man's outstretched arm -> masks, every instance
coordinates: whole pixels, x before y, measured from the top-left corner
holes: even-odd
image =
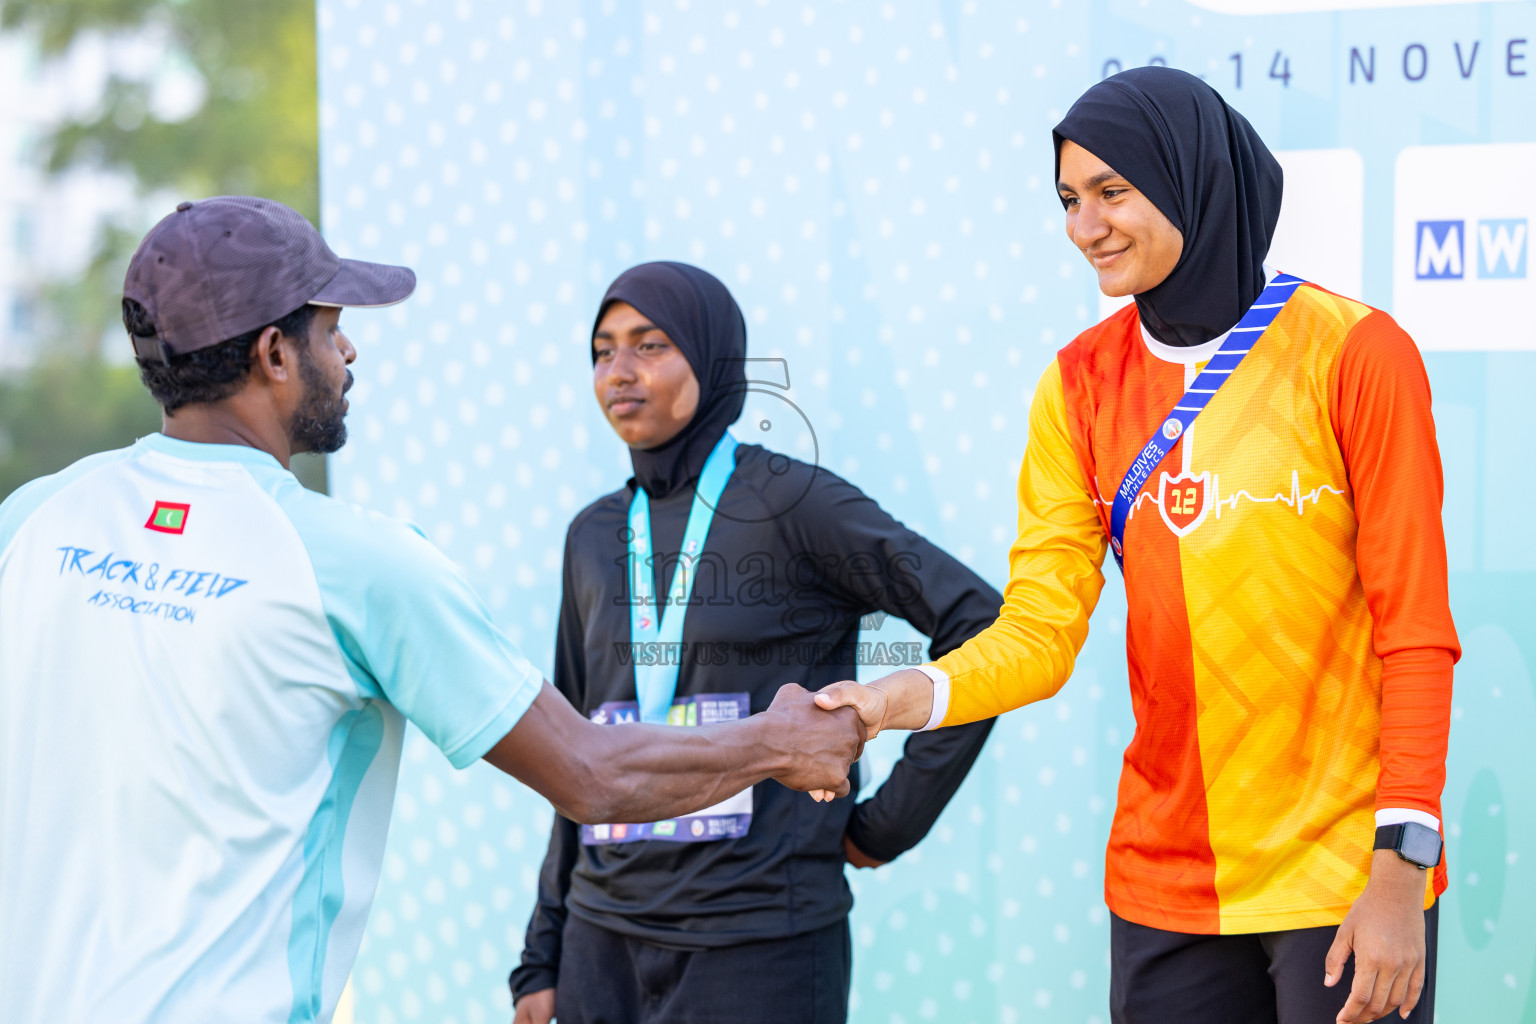
[[[581,716],[547,681],[536,699],[506,736],[485,754],[485,760],[535,789],[567,817],[579,823],[644,822],[681,816],[714,804],[769,777],[793,789],[830,791],[839,797],[849,792],[849,767],[861,754],[866,733],[853,710],[824,711],[816,706],[810,693],[794,683],[784,685],[766,711],[739,722],[689,728],[639,724],[599,725]]]
[[[387,699],[460,769],[483,757],[551,800],[567,818],[584,823],[655,821],[700,810],[769,777],[795,789],[847,792],[849,768],[862,749],[865,734],[853,711],[833,715],[816,707],[809,693],[787,684],[766,711],[742,721],[699,727],[597,724],[589,721],[552,687],[500,630],[457,568],[412,527],[377,515],[328,503],[300,511],[319,524],[307,543],[339,649],[362,695]],[[319,500],[296,493],[295,504]]]

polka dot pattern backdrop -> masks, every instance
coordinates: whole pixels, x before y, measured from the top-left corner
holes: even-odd
[[[629,461],[592,401],[586,341],[599,295],[617,272],[643,259],[682,259],[712,270],[732,288],[748,318],[751,356],[783,359],[790,388],[743,419],[737,433],[838,471],[1000,586],[1015,515],[1013,491],[1033,386],[1052,354],[1100,313],[1090,274],[1066,242],[1052,185],[1049,128],[1102,70],[1159,55],[1211,76],[1233,72],[1229,50],[1275,39],[1276,22],[1211,16],[1179,0],[1008,3],[946,0],[901,3],[762,0],[392,0],[319,0],[323,227],[341,254],[413,265],[422,284],[406,305],[344,318],[360,351],[348,446],[331,463],[337,495],[415,521],[466,570],[502,625],[539,665],[550,665],[564,527],[583,505],[626,480]],[[928,841],[892,866],[854,875],[854,1020],[865,1023],[1107,1020],[1107,915],[1102,898],[1103,857],[1122,752],[1131,735],[1118,576],[1113,573],[1076,675],[1056,700],[1008,716]],[[458,774],[416,733],[411,733],[379,897],[354,975],[358,1022],[470,1024],[510,1019],[506,975],[518,957],[552,812],[538,796],[483,765]],[[1336,146],[1362,124],[1404,125],[1350,99],[1341,123],[1331,90],[1345,88],[1298,55],[1295,82],[1263,76],[1251,53],[1246,91],[1231,95],[1280,146]],[[1448,437],[1476,438],[1505,381],[1530,380],[1530,365],[1431,359]],[[1286,47],[1357,45],[1345,16],[1321,15],[1286,27]],[[1365,221],[1375,251],[1390,251],[1390,209],[1373,197]],[[1365,261],[1365,299],[1387,306],[1388,262]],[[1364,149],[1371,181],[1384,180],[1401,139]],[[1472,661],[1523,670],[1513,643],[1488,643]],[[866,755],[877,782],[900,750],[897,738],[881,738]],[[1510,721],[1497,708],[1471,688],[1466,721]],[[1482,522],[1482,496],[1446,506],[1454,525]],[[1505,898],[1500,889],[1465,932],[1474,948]],[[1529,957],[1508,953],[1510,998],[1529,984]],[[1498,802],[1498,782],[1482,781],[1478,821]],[[1453,565],[1471,569],[1472,540],[1453,540]],[[1491,598],[1462,628],[1503,615]],[[878,639],[915,638],[901,623],[884,623]],[[1455,858],[1460,798],[1446,813]],[[804,416],[778,416],[786,397]]]
[[[1086,82],[1087,57],[1063,11],[1041,4],[1024,17],[1008,5],[948,4],[460,3],[321,3],[324,227],[339,252],[413,265],[422,280],[415,298],[388,312],[347,314],[359,350],[349,446],[332,461],[337,495],[414,520],[468,571],[501,623],[539,665],[550,663],[564,528],[576,510],[628,478],[627,458],[590,399],[586,340],[600,293],[621,269],[648,258],[679,258],[708,268],[731,286],[748,318],[751,355],[785,359],[798,419],[748,412],[737,432],[845,475],[1000,585],[1013,529],[1013,489],[1032,387],[1054,350],[1098,313],[1087,275],[1066,243],[1050,181],[1049,128]],[[887,869],[855,876],[856,1021],[1087,1020],[1105,1016],[1107,924],[1101,896],[1103,846],[1130,720],[1112,634],[1057,703],[1010,716],[926,844]],[[458,774],[416,733],[411,737],[379,900],[354,974],[359,1022],[507,1020],[506,975],[519,953],[552,812],[540,798],[485,766]],[[896,738],[875,743],[867,757],[878,780],[900,752]]]

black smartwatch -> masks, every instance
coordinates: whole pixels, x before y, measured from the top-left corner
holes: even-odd
[[[1423,869],[1436,867],[1440,862],[1442,850],[1442,839],[1437,831],[1417,822],[1408,822],[1378,827],[1375,832],[1374,850],[1393,850],[1402,859]]]

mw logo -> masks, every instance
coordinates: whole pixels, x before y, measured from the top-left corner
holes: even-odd
[[[1415,277],[1421,280],[1461,280],[1472,275],[1467,265],[1467,256],[1476,256],[1475,275],[1481,279],[1523,279],[1527,277],[1528,223],[1524,218],[1484,219],[1473,222],[1461,220],[1429,220],[1416,222]],[[1467,239],[1469,224],[1474,232],[1471,239]],[[1467,252],[1469,241],[1474,251]]]

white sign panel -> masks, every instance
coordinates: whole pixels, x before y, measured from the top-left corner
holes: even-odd
[[[1536,296],[1531,270],[1531,226],[1536,220],[1536,193],[1526,186],[1536,175],[1536,143],[1406,147],[1397,158],[1394,218],[1394,316],[1425,350],[1476,351],[1536,349],[1536,323],[1528,315]]]

